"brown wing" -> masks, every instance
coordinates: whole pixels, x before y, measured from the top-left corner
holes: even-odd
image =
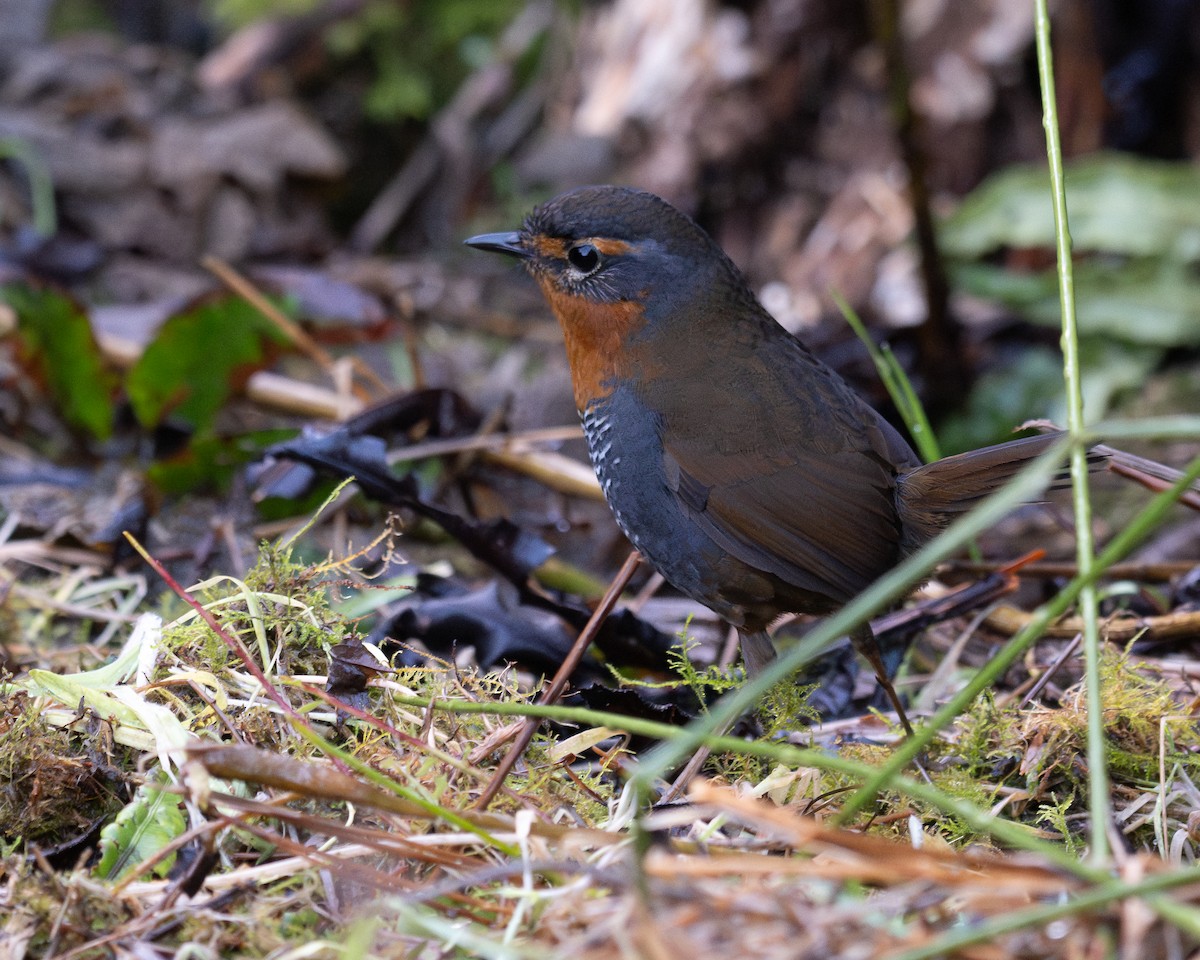
[[[721,548],[750,567],[770,573],[797,588],[825,596],[840,605],[893,566],[900,554],[900,529],[895,496],[896,474],[920,462],[896,431],[838,377],[785,332],[771,330],[766,342],[754,338],[727,351],[724,361],[738,392],[723,404],[713,404],[714,383],[688,377],[671,398],[660,396],[658,409],[665,411],[663,438],[668,486],[701,529]],[[766,348],[772,352],[769,362],[754,362],[751,374],[737,375],[740,362]]]
[[[920,462],[899,434],[842,380],[764,312],[746,288],[724,287],[727,296],[715,306],[711,297],[673,304],[669,317],[676,325],[626,342],[625,360],[641,403],[653,415],[663,447],[666,485],[690,518],[710,540],[741,563],[774,576],[798,589],[840,605],[888,569],[899,555],[900,528],[895,497],[896,475]],[[703,336],[719,324],[720,336]]]
[[[794,587],[830,598],[835,603],[845,602],[892,566],[899,555],[899,526],[893,499],[893,470],[868,453],[856,451],[817,455],[802,450],[788,463],[771,466],[769,472],[761,472],[762,461],[755,451],[729,452],[716,458],[685,443],[671,443],[665,448],[668,484],[697,524],[720,547],[752,568],[771,573]]]

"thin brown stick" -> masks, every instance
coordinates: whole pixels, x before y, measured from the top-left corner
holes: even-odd
[[[1156,563],[1130,563],[1116,564],[1105,569],[1101,575],[1104,579],[1133,580],[1148,582],[1167,582],[1190,571],[1196,564],[1194,560]],[[1026,565],[1019,570],[1022,577],[1031,578],[1072,578],[1078,575],[1078,566],[1072,562],[1043,561]],[[976,574],[993,572],[1002,566],[994,562],[955,561],[945,564],[945,570]]]
[[[510,432],[477,433],[462,437],[424,441],[389,451],[387,458],[389,463],[417,460],[473,451],[519,450],[537,444],[582,439],[582,427],[576,424]]]
[[[1108,469],[1119,476],[1133,480],[1151,491],[1160,492],[1167,490],[1183,476],[1180,471],[1159,462],[1135,455],[1100,443],[1091,452],[1107,459]],[[1200,485],[1194,483],[1177,497],[1177,503],[1200,512]]]
[[[538,701],[540,705],[554,704],[560,699],[573,673],[587,648],[612,610],[640,561],[640,555],[634,550],[626,559],[549,685],[545,689]],[[509,751],[498,765],[492,778],[481,793],[475,805],[476,809],[485,810],[501,788],[506,778],[533,738],[542,720],[531,718],[526,720]]]
[[[643,607],[658,591],[666,582],[661,573],[655,571],[648,579],[646,583],[627,606],[634,613],[639,615]]]
[[[214,633],[241,661],[251,675],[260,685],[264,694],[273,701],[289,719],[299,727],[311,730],[310,722],[300,714],[267,677],[263,670],[240,640],[222,626],[210,610],[193,597],[131,533],[124,531],[124,537],[133,548],[170,589],[186,603]]]
[[[327,373],[331,373],[337,361],[305,331],[284,314],[252,283],[226,262],[209,254],[200,262],[232,291],[247,301],[273,324],[295,345]],[[376,395],[385,395],[393,391],[367,365],[356,359],[352,363],[356,374],[369,383],[374,390],[366,390],[352,384],[355,395],[366,402]]]
[[[658,805],[666,805],[682,797],[711,755],[711,748],[705,745],[698,748],[659,800]],[[715,736],[726,736],[736,721],[730,721],[713,731]]]
[[[1042,691],[1049,681],[1062,666],[1077,650],[1082,643],[1083,635],[1081,631],[1072,639],[1059,655],[1044,671],[1033,686],[1026,692],[1018,705],[1018,709],[1025,707]]]
[[[1200,611],[1182,610],[1162,615],[1140,616],[1126,612],[1115,613],[1101,622],[1102,638],[1109,643],[1125,643],[1136,638],[1160,641],[1189,637],[1200,633]],[[986,620],[989,627],[1007,636],[1012,636],[1032,620],[1034,614],[1005,604],[995,606]],[[1044,630],[1044,637],[1069,640],[1082,630],[1082,618],[1070,617],[1055,621]]]

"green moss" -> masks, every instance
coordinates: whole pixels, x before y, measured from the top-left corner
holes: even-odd
[[[47,724],[40,703],[22,692],[14,692],[0,700],[0,840],[14,848],[34,842],[45,848],[76,837],[98,820],[120,809],[125,788],[123,770],[132,771],[136,760],[126,748],[112,742],[109,727],[97,718],[82,714],[77,730]]]
[[[1067,691],[1057,707],[1034,704],[1021,709],[998,705],[992,696],[983,696],[959,723],[957,743],[944,749],[943,761],[954,764],[961,771],[960,789],[944,786],[953,795],[971,799],[967,786],[972,780],[990,784],[991,802],[997,802],[1006,791],[1018,791],[1015,799],[1005,810],[1029,823],[1054,830],[1073,851],[1084,843],[1077,827],[1086,811],[1087,781],[1086,749],[1087,723],[1084,689],[1079,683]],[[1145,672],[1127,652],[1109,650],[1104,653],[1101,668],[1108,763],[1115,788],[1135,793],[1159,790],[1160,769],[1165,765],[1171,779],[1182,773],[1193,776],[1199,771],[1200,761],[1186,745],[1194,740],[1196,723],[1182,717],[1179,699],[1169,683]],[[1168,736],[1166,757],[1160,758],[1160,737],[1163,724],[1185,741],[1181,746]],[[1139,843],[1154,843],[1148,826],[1134,837]],[[1180,809],[1179,816],[1185,819],[1189,811]],[[934,781],[943,786],[940,775]]]

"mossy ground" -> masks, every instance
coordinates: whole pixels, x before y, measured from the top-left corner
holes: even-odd
[[[146,633],[125,677],[109,679],[85,705],[64,703],[26,676],[7,680],[0,730],[0,833],[4,836],[9,935],[27,956],[102,955],[113,944],[149,937],[165,950],[200,944],[212,955],[269,956],[309,943],[318,956],[361,942],[375,955],[398,957],[448,955],[578,956],[676,955],[716,956],[720,942],[747,956],[818,956],[811,924],[837,923],[874,948],[903,952],[954,934],[964,913],[982,925],[1068,897],[1083,881],[955,815],[953,802],[1009,819],[1076,858],[1087,852],[1086,712],[1078,684],[1052,704],[983,696],[919,761],[935,802],[889,788],[853,823],[836,825],[842,802],[860,786],[856,776],[734,749],[712,754],[686,805],[659,808],[638,824],[624,782],[638,762],[616,730],[589,739],[579,711],[539,733],[485,814],[475,807],[535,693],[527,679],[510,670],[488,675],[452,667],[378,669],[357,714],[339,710],[319,694],[333,646],[355,640],[358,627],[332,607],[328,564],[308,568],[266,547],[246,579],[218,578],[191,592],[214,616],[224,637],[180,602],[160,632]],[[1129,651],[1110,650],[1103,662],[1105,719],[1114,802],[1124,842],[1152,876],[1193,862],[1200,799],[1193,785],[1198,734],[1184,686],[1143,668]],[[1121,911],[1101,906],[1065,916],[1065,938],[1032,919],[1002,942],[1056,957],[1118,935]],[[805,738],[807,689],[784,684],[760,705],[762,744]],[[898,738],[875,718],[823,749],[872,767],[888,759]],[[679,663],[679,681],[708,703],[740,681],[737,672]],[[96,866],[82,850],[65,863],[45,857],[94,823],[107,825],[99,847],[118,868]],[[164,783],[175,820],[163,820],[136,787]],[[190,745],[240,750],[237,779]],[[261,666],[275,692],[266,696],[229,638]],[[1188,939],[1179,926],[1151,921],[1155,937]],[[955,912],[930,908],[930,890],[961,905]],[[132,714],[104,716],[104,702],[133,708]],[[93,650],[95,669],[118,652]],[[632,843],[647,828],[650,845]]]

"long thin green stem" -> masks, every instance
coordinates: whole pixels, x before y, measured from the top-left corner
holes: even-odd
[[[840,816],[844,820],[855,815],[902,770],[917,757],[938,731],[951,722],[985,689],[991,685],[1041,634],[1052,621],[1067,610],[1083,590],[1102,575],[1103,570],[1123,557],[1166,516],[1180,493],[1200,476],[1200,458],[1189,468],[1172,488],[1157,496],[1116,536],[1086,573],[1082,571],[1050,601],[1036,611],[1031,621],[996,654],[985,667],[912,736],[899,745],[890,758],[843,807]]]
[[[1200,880],[1200,867],[1193,867],[1156,875],[1136,883],[1113,881],[1078,894],[1065,903],[1033,907],[994,917],[973,926],[948,932],[921,946],[889,955],[890,960],[932,960],[953,955],[969,946],[992,942],[996,937],[1029,927],[1042,926],[1055,920],[1107,906],[1120,899],[1158,894]]]
[[[899,775],[890,784],[898,791],[958,819],[972,830],[989,835],[1007,846],[1036,854],[1060,869],[1092,882],[1107,881],[1110,875],[1082,864],[1061,846],[1041,839],[1023,825],[995,816],[967,801],[952,796],[927,783]],[[609,728],[668,742],[685,736],[688,730],[665,723],[585,708],[522,703],[449,700],[393,693],[392,700],[401,704],[454,713],[538,717],[559,722]],[[731,736],[710,736],[703,741],[712,751],[758,757],[795,768],[807,767],[864,780],[875,771],[870,765],[838,755],[774,741],[751,741]]]
[[[903,421],[923,461],[932,462],[941,458],[940,447],[922,404],[904,370],[886,344],[876,345],[867,331],[865,325],[857,313],[838,291],[832,289],[829,294],[846,320],[867,350],[888,393]]]
[[[653,781],[698,748],[712,732],[732,722],[756,705],[773,685],[789,677],[805,663],[824,652],[838,639],[921,580],[934,565],[955,552],[996,522],[1018,504],[1029,500],[1047,484],[1062,456],[1064,444],[1060,443],[1032,462],[1007,485],[983,501],[980,506],[951,525],[943,534],[908,558],[840,611],[825,620],[758,676],[725,696],[706,717],[689,725],[683,735],[654,749],[644,760],[636,777],[637,785],[648,793]],[[936,734],[937,729],[922,730],[907,741],[924,744]]]
[[[1078,570],[1084,583],[1077,600],[1084,627],[1085,681],[1088,716],[1087,741],[1090,823],[1090,855],[1096,867],[1106,863],[1109,855],[1107,834],[1111,814],[1100,674],[1100,645],[1097,594],[1089,578],[1095,560],[1086,451],[1081,441],[1084,423],[1077,321],[1075,310],[1071,248],[1060,136],[1058,126],[1049,19],[1046,0],[1035,0],[1036,21],[1035,28],[1037,56],[1054,214],[1061,313],[1063,363],[1068,431],[1074,442],[1070,459]]]

